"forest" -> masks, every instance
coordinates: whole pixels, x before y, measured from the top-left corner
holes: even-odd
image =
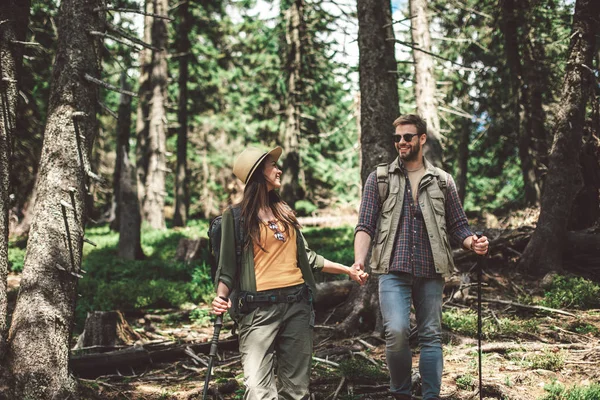
[[[398,155],[392,140],[393,122],[401,114],[420,114],[427,122],[426,159],[451,174],[473,231],[483,231],[491,246],[486,258],[456,247],[452,252],[458,270],[445,283],[443,304],[444,366],[442,400],[492,399],[517,400],[600,400],[600,162],[600,1],[590,0],[0,0],[0,399],[202,399],[214,322],[209,306],[214,296],[207,230],[212,219],[240,200],[245,186],[231,173],[234,157],[248,145],[283,148],[281,197],[295,210],[312,250],[345,265],[354,264],[354,236],[363,185],[378,164],[392,162]],[[311,399],[391,399],[376,275],[362,287],[346,279],[318,274],[311,383]],[[226,315],[208,392],[213,399],[243,399],[244,379],[233,321]],[[417,342],[413,336],[413,397],[421,400]],[[478,350],[478,305],[482,307],[482,348]],[[478,380],[478,352],[483,361],[482,387]]]

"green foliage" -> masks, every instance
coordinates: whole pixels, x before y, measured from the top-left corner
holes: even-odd
[[[526,361],[529,363],[531,369],[541,369],[553,371],[559,371],[564,366],[565,358],[564,354],[559,351],[545,351],[541,354],[535,354],[531,356],[527,357]]]
[[[318,207],[310,202],[311,201],[304,200],[300,200],[295,203],[295,204],[294,208],[298,215],[301,216],[305,216],[310,215],[318,209]]]
[[[600,285],[589,280],[579,277],[570,277],[557,275],[553,280],[550,286],[546,291],[544,297],[540,303],[545,306],[555,308],[575,308],[579,309],[592,308],[596,308],[600,303]]]
[[[8,259],[9,267],[12,272],[22,272],[26,250],[13,246],[9,242],[8,255]]]
[[[78,286],[81,297],[77,304],[77,318],[79,327],[88,311],[97,310],[127,310],[143,308],[172,307],[179,307],[186,303],[198,303],[211,297],[213,290],[209,267],[205,261],[187,264],[174,261],[177,244],[181,238],[205,236],[207,224],[202,222],[186,228],[161,231],[157,230],[144,231],[142,235],[142,246],[147,257],[145,260],[126,261],[117,257],[118,234],[111,232],[108,227],[97,227],[88,230],[86,236],[97,244],[96,248],[85,247],[85,255],[82,267],[87,273]]]
[[[467,390],[472,391],[475,387],[475,378],[472,374],[468,373],[461,375],[456,378],[456,384],[459,389],[463,390]]]
[[[517,336],[521,331],[536,332],[538,329],[536,319],[523,320],[506,318],[500,318],[496,320],[492,320],[484,318],[482,322],[482,336],[487,339],[494,339],[504,337]],[[477,335],[477,314],[473,310],[451,309],[442,313],[442,322],[445,328],[453,332],[474,337]]]
[[[557,382],[552,383],[544,386],[544,390],[549,393],[539,400],[596,400],[600,398],[600,385],[596,384],[593,384],[589,386],[574,386],[567,388],[563,385]]]
[[[303,229],[303,233],[310,248],[327,259],[349,266],[353,264],[354,260],[354,250],[353,246],[354,232],[354,227],[348,226],[336,228],[307,228]],[[335,278],[330,274],[325,274],[317,273],[317,279],[324,280]]]
[[[350,358],[352,359],[347,359],[340,362],[339,371],[340,374],[350,380],[355,379],[374,381],[388,380],[388,375],[379,368],[366,360],[359,358]]]
[[[569,326],[569,329],[574,331],[580,334],[590,334],[595,336],[599,336],[600,331],[597,326],[581,321],[576,321]]]
[[[192,311],[190,315],[190,320],[196,325],[200,325],[202,326],[207,325],[210,323],[211,317],[210,310],[206,309],[203,309],[197,308],[193,310]]]

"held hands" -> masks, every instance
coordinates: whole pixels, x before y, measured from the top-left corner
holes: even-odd
[[[225,313],[231,306],[232,305],[230,300],[222,297],[218,296],[213,299],[212,306],[212,311],[214,314],[219,315]]]
[[[364,267],[363,265],[358,263],[354,263],[351,267],[348,267],[348,274],[352,280],[353,280],[361,285],[365,284],[369,276],[369,274],[363,271]]]
[[[472,251],[481,256],[486,255],[489,249],[489,242],[487,236],[482,236],[478,238],[476,234],[465,239],[465,242],[470,241],[469,245],[465,247]]]

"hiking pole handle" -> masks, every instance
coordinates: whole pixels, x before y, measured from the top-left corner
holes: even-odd
[[[217,315],[214,324],[214,331],[211,343],[210,351],[209,352],[209,356],[214,357],[217,355],[218,341],[219,336],[223,323],[223,314],[219,314],[221,315]]]

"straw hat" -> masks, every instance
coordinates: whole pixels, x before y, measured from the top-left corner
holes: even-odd
[[[245,184],[246,184],[262,161],[270,154],[276,162],[282,154],[282,148],[278,146],[267,152],[261,149],[254,147],[248,147],[240,154],[236,158],[233,167],[233,173]]]

